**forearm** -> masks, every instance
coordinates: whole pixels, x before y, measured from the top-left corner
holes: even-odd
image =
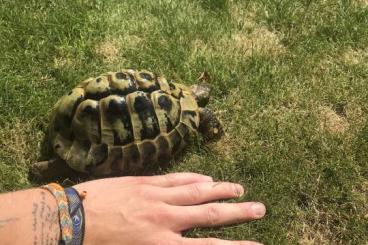
[[[55,199],[49,191],[41,189],[32,189],[28,190],[9,193],[0,195],[0,240],[2,244],[19,244],[46,245],[53,244],[57,245],[60,237],[60,230],[57,204]]]

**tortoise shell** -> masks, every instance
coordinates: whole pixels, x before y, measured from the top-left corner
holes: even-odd
[[[148,71],[138,71],[129,69],[116,72],[109,72],[94,78],[90,78],[82,82],[69,93],[61,98],[55,105],[50,131],[50,139],[54,152],[74,170],[96,176],[113,175],[119,175],[136,172],[154,166],[166,165],[169,160],[183,149],[190,132],[199,129],[199,108],[196,101],[189,88],[181,84],[167,81],[164,76],[158,76]]]

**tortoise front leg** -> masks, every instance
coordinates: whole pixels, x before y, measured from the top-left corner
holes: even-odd
[[[30,176],[31,180],[38,182],[46,182],[64,179],[70,177],[76,176],[76,172],[67,165],[65,161],[59,158],[56,158],[45,161],[38,162],[32,165],[30,171]]]

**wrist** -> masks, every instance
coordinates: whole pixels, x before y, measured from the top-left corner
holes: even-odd
[[[0,197],[1,208],[0,213],[0,219],[5,221],[0,228],[0,236],[1,244],[50,244],[57,245],[59,241],[60,231],[57,206],[53,196],[45,190],[39,189],[30,189],[12,193],[2,194]]]

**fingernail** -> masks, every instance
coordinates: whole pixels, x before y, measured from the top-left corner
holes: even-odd
[[[236,195],[239,197],[240,197],[244,194],[244,190],[243,186],[242,186],[239,184],[235,184]]]
[[[260,218],[264,216],[266,212],[266,209],[264,204],[260,203],[255,203],[251,205],[251,210],[253,211],[256,218]]]

